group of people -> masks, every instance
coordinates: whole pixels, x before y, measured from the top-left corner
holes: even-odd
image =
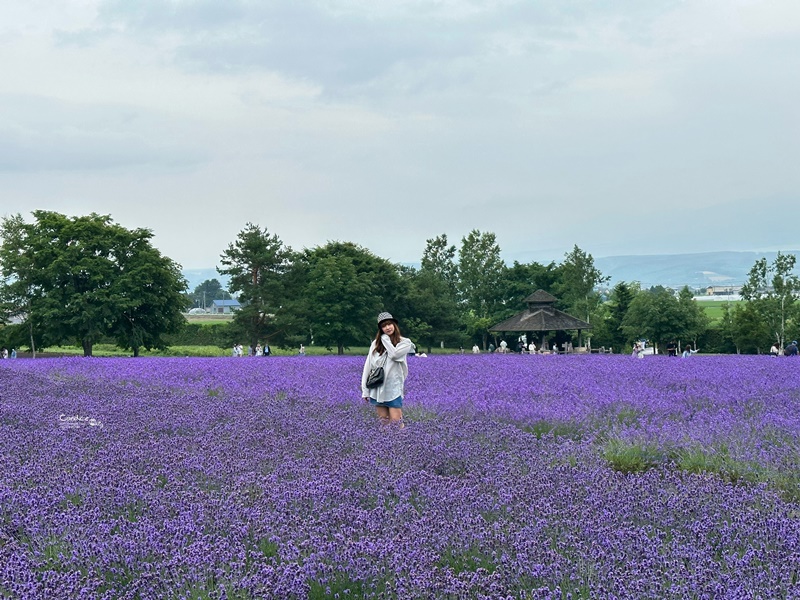
[[[641,341],[635,341],[633,347],[632,356],[640,359],[644,357],[645,349],[645,343]],[[666,345],[667,355],[673,357],[678,357],[678,345],[675,341],[671,341]],[[693,349],[690,344],[686,344],[681,355],[682,358],[687,358],[699,352],[699,349]]]
[[[18,356],[17,355],[15,348],[11,348],[10,354],[7,348],[3,347],[0,351],[0,359],[14,359]]]
[[[516,346],[516,352],[520,354],[537,354],[539,351],[536,345],[532,340],[529,344],[524,339],[519,339]],[[512,352],[505,340],[501,340],[499,346],[497,347],[492,343],[489,344],[488,349],[488,353],[495,353],[495,352],[503,354]],[[473,353],[479,353],[480,351],[479,347],[476,344],[473,348]]]
[[[263,346],[259,343],[254,346],[249,346],[247,350],[247,356],[268,356],[271,354],[271,350],[268,344],[266,342]],[[240,344],[234,344],[232,348],[231,355],[234,357],[240,357],[245,355],[244,347]],[[302,356],[306,355],[305,347],[302,343],[299,348],[298,355]]]
[[[537,350],[536,344],[532,341],[527,346],[522,342],[517,343],[517,352],[522,354],[526,353],[535,354]],[[488,352],[492,353],[496,352],[501,353],[507,353],[510,351],[504,339],[500,344],[500,347],[496,349],[493,343],[490,343],[488,347]],[[482,352],[480,348],[476,343],[472,349],[472,354],[478,354]]]
[[[248,346],[247,353],[248,356],[269,356],[271,352],[268,344],[262,345],[259,343],[254,346]],[[232,348],[232,357],[239,357],[244,356],[244,347],[240,344],[234,344]]]
[[[773,343],[773,344],[770,350],[770,356],[798,356],[798,342],[794,340],[781,350],[777,342]]]

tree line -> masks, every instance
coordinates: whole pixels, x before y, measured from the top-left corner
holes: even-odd
[[[592,324],[591,344],[624,352],[641,337],[661,345],[673,339],[698,345],[708,352],[760,352],[798,332],[798,286],[793,255],[780,255],[771,266],[763,259],[754,265],[744,292],[745,301],[726,309],[720,323],[712,325],[688,288],[676,292],[659,286],[644,290],[635,282],[621,282],[607,290],[608,279],[595,267],[593,256],[575,245],[560,261],[505,264],[495,233],[472,230],[455,245],[444,233],[427,240],[418,268],[391,262],[352,242],[333,241],[310,249],[294,250],[266,228],[249,222],[221,254],[218,272],[229,277],[228,293],[237,297],[242,306],[218,337],[218,345],[265,343],[285,347],[313,344],[343,352],[346,347],[366,345],[380,311],[387,310],[401,317],[403,333],[429,352],[435,347],[498,343],[487,329],[525,308],[524,297],[541,288],[558,298],[556,307]],[[0,332],[4,346],[35,348],[77,342],[89,357],[94,343],[106,338],[138,355],[140,349],[164,348],[172,340],[187,333],[183,312],[203,298],[208,302],[226,293],[215,279],[206,281],[190,293],[176,263],[153,248],[149,229],[127,230],[103,215],[71,217],[48,211],[33,211],[33,222],[27,224],[19,214],[4,218],[0,227],[0,307],[0,316],[7,325]],[[574,332],[552,332],[549,342],[577,341]]]

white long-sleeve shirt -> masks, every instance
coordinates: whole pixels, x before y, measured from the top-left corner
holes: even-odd
[[[379,403],[392,401],[396,398],[404,395],[404,383],[408,373],[407,356],[414,346],[409,339],[402,337],[395,347],[387,334],[383,334],[381,339],[385,349],[385,355],[379,355],[375,350],[375,341],[372,342],[363,368],[361,381],[362,397],[369,397],[374,399]],[[380,386],[370,389],[366,388],[366,380],[371,369],[382,364],[384,368],[384,381]]]

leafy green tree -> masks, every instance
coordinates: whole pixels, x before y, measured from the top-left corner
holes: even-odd
[[[456,246],[448,244],[446,233],[427,240],[419,270],[407,269],[401,272],[408,285],[407,299],[409,319],[404,320],[404,330],[430,352],[433,345],[441,343],[451,343],[463,335],[458,331],[461,322],[462,308],[458,302],[458,266],[455,260]]]
[[[407,269],[401,272],[406,282],[406,289],[402,332],[431,352],[431,348],[441,342],[452,343],[459,339],[461,335],[459,331],[461,309],[458,305],[447,282],[431,270],[423,268],[419,270]]]
[[[0,319],[6,324],[13,318],[32,314],[32,303],[36,294],[42,293],[34,281],[34,277],[37,273],[33,254],[22,250],[26,247],[25,235],[28,228],[20,213],[6,217],[0,224],[0,237],[3,241],[0,251],[0,273],[2,273],[2,282],[0,286]],[[27,341],[35,359],[37,346],[43,343],[42,331],[34,330],[34,320],[26,317],[24,325],[27,335]],[[18,326],[12,326],[13,331],[4,331],[5,337],[12,338],[17,341],[22,338]],[[2,259],[7,249],[12,255],[7,259]],[[9,342],[13,347],[22,344]]]
[[[609,305],[609,320],[611,339],[608,345],[613,348],[621,350],[633,341],[633,338],[626,335],[623,329],[624,320],[627,313],[633,300],[639,291],[637,284],[631,284],[624,282],[619,282],[614,287],[612,291]]]
[[[725,302],[722,307],[722,315],[719,321],[718,328],[720,332],[721,341],[726,344],[732,345],[737,353],[739,353],[739,349],[735,339],[734,311],[730,302]]]
[[[763,353],[769,348],[770,340],[774,334],[755,304],[747,302],[739,302],[732,311],[731,336],[739,353]]]
[[[294,293],[287,285],[291,280],[287,275],[292,266],[295,256],[291,249],[283,244],[279,237],[252,223],[247,223],[236,239],[221,255],[219,273],[230,277],[229,290],[237,295],[242,306],[234,315],[231,334],[244,336],[249,344],[254,346],[261,340],[266,340],[278,332],[280,321],[286,311],[289,296]]]
[[[682,324],[682,328],[678,340],[692,340],[696,346],[697,339],[705,333],[709,327],[710,321],[704,310],[699,305],[688,286],[684,286],[680,291],[678,297],[678,306]]]
[[[305,251],[298,261],[297,272],[298,279],[302,281],[302,291],[293,309],[296,319],[296,328],[305,328],[314,343],[337,348],[338,354],[343,354],[346,346],[367,344],[377,329],[376,316],[383,310],[396,311],[395,307],[400,305],[406,289],[396,266],[366,249],[350,242],[330,242],[324,246]]]
[[[707,351],[717,353],[739,353],[740,350],[736,343],[736,334],[734,320],[734,304],[730,302],[724,302],[721,308],[722,313],[719,319],[711,324],[706,331],[704,335],[700,336],[698,343],[699,347]]]
[[[509,310],[507,317],[525,307],[524,299],[537,290],[541,289],[555,295],[557,286],[561,278],[561,267],[552,262],[546,265],[535,262],[527,263],[520,263],[516,260],[511,267],[507,267],[504,272],[504,285],[503,302]]]
[[[226,293],[221,284],[216,278],[204,280],[201,284],[196,286],[190,297],[195,307],[207,308],[213,300],[225,299]]]
[[[428,275],[436,276],[445,286],[444,292],[453,299],[457,298],[459,281],[458,272],[458,266],[455,260],[456,254],[456,245],[449,245],[446,234],[442,234],[434,238],[427,240],[421,261],[421,271]]]
[[[576,244],[572,251],[564,255],[565,259],[561,265],[561,280],[557,288],[559,300],[568,312],[590,323],[601,302],[601,296],[594,290],[597,286],[608,281],[611,277],[605,276],[595,267],[592,255],[582,250]]]
[[[795,254],[784,255],[779,252],[770,266],[765,258],[758,259],[748,274],[748,279],[742,289],[742,296],[744,300],[761,319],[769,330],[773,340],[782,346],[786,345],[786,330],[791,320],[796,319],[797,307],[797,300],[800,295],[800,278],[793,273],[796,262]]]
[[[148,237],[139,237],[132,240],[127,252],[120,253],[119,266],[125,276],[114,276],[111,288],[111,296],[118,298],[120,315],[115,321],[110,333],[115,339],[119,347],[132,350],[135,357],[139,355],[141,348],[166,348],[166,342],[163,335],[178,333],[187,323],[181,311],[187,306],[183,292],[187,285],[177,264],[165,257],[149,244]]]
[[[672,339],[679,339],[684,330],[685,325],[678,301],[671,292],[664,290],[653,292],[643,292],[636,295],[631,302],[622,323],[622,330],[628,341],[643,337],[656,344],[666,342]]]
[[[477,230],[473,230],[462,239],[458,266],[460,298],[467,311],[472,313],[474,318],[494,322],[504,309],[502,298],[504,290],[504,280],[506,267],[500,255],[500,249],[494,233],[483,233]],[[485,349],[489,332],[485,330],[480,333]]]
[[[150,348],[163,346],[162,334],[175,333],[185,322],[180,314],[185,307],[184,292],[186,285],[177,265],[154,249],[150,243],[153,234],[147,229],[128,230],[113,222],[110,217],[95,214],[79,217],[69,217],[50,211],[33,211],[34,223],[26,223],[20,215],[5,218],[0,226],[3,242],[0,252],[0,265],[4,279],[2,297],[15,306],[14,310],[23,315],[32,338],[39,337],[46,345],[75,341],[81,344],[85,356],[91,356],[93,345],[103,336],[114,336],[122,347],[133,348],[135,355],[140,347]]]
[[[624,332],[622,326],[625,316],[635,295],[639,292],[638,284],[631,284],[624,282],[620,282],[615,285],[610,294],[608,301],[600,305],[595,313],[592,334],[592,346],[611,348],[618,352],[629,346],[632,341]]]

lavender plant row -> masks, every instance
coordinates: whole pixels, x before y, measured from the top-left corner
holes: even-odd
[[[468,355],[409,359],[405,429],[382,428],[360,398],[360,357],[320,357],[193,359],[66,359],[0,362],[0,597],[19,598],[592,598],[800,598],[800,505],[796,501],[800,423],[800,360],[759,357],[695,357],[685,360],[662,357]],[[622,469],[613,452],[638,448],[652,459],[641,468]]]

